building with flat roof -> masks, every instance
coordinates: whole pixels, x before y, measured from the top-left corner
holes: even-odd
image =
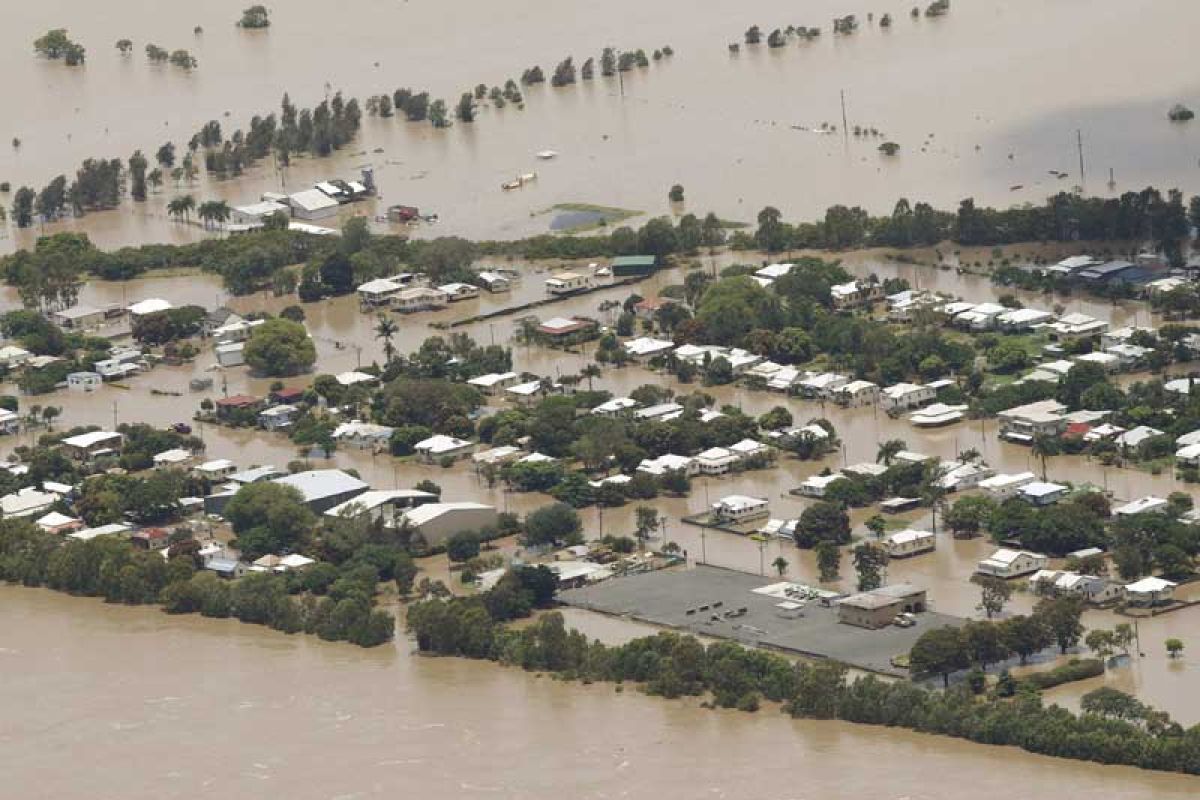
[[[341,470],[335,469],[323,469],[302,472],[277,478],[274,482],[295,488],[301,493],[306,504],[316,513],[320,514],[329,509],[360,495],[369,490],[368,484]]]

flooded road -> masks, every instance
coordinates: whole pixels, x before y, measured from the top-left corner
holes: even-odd
[[[151,609],[116,607],[39,590],[0,586],[0,707],[0,765],[7,793],[31,800],[294,797],[298,800],[416,796],[435,798],[651,798],[677,796],[681,787],[712,798],[858,798],[956,800],[966,784],[978,800],[1048,800],[1061,797],[1062,786],[1111,800],[1193,797],[1197,779],[1041,757],[894,730],[829,722],[794,721],[767,707],[756,715],[701,710],[695,701],[665,701],[604,685],[565,684],[489,664],[412,657],[408,641],[367,651],[226,621],[169,617]],[[63,769],[63,753],[71,753],[72,769]]]
[[[1076,130],[1083,131],[1087,192],[1105,195],[1111,167],[1118,192],[1153,185],[1193,192],[1200,188],[1200,126],[1167,121],[1170,105],[1200,103],[1187,34],[1200,24],[1200,6],[1167,0],[1126,3],[1116,0],[995,0],[957,5],[946,18],[910,20],[906,8],[857,8],[840,0],[813,0],[800,8],[784,0],[755,0],[737,9],[669,0],[648,5],[631,0],[563,4],[524,0],[502,6],[469,0],[452,16],[432,0],[369,0],[344,15],[312,0],[277,5],[267,32],[235,28],[244,0],[221,0],[185,7],[116,0],[101,5],[49,0],[26,7],[0,30],[6,128],[0,132],[0,180],[39,187],[89,157],[126,158],[138,147],[149,157],[168,139],[180,148],[207,120],[218,119],[228,135],[255,115],[275,110],[285,90],[300,107],[312,106],[333,89],[361,99],[404,86],[427,89],[453,106],[460,93],[482,82],[495,86],[537,63],[548,73],[567,54],[578,64],[607,46],[625,49],[672,47],[676,55],[624,76],[555,89],[546,84],[525,89],[526,109],[481,107],[477,122],[434,131],[428,124],[366,118],[360,137],[334,159],[298,162],[284,173],[260,164],[240,180],[164,188],[147,203],[78,222],[101,244],[202,238],[202,228],[169,222],[164,203],[179,192],[248,203],[265,190],[296,190],[326,176],[352,177],[363,163],[375,165],[384,205],[404,202],[442,217],[420,235],[460,234],[475,238],[504,238],[548,231],[555,203],[597,203],[652,214],[692,211],[748,221],[765,205],[775,205],[790,219],[810,218],[836,202],[887,213],[900,195],[950,208],[967,195],[989,205],[1035,202],[1079,183]],[[31,41],[53,27],[64,27],[88,49],[87,64],[75,69],[36,58]],[[749,27],[822,26],[820,38],[775,49],[743,46],[737,55],[726,49]],[[878,139],[820,135],[797,129],[842,123],[839,93],[845,91],[849,124],[877,128],[902,148],[893,159],[879,155]],[[200,63],[192,72],[148,64],[142,49],[151,42],[168,49],[188,48]],[[851,36],[833,36],[830,19],[857,11],[862,28]],[[500,183],[536,169],[539,180],[516,192],[501,192]],[[672,208],[666,192],[674,182],[685,185],[687,204]],[[886,9],[897,18],[887,30],[865,19]],[[134,41],[133,54],[123,58],[113,46],[120,37]],[[533,154],[549,147],[561,153],[555,161],[538,162]],[[31,238],[11,230],[5,248]],[[462,36],[464,18],[478,35]]]

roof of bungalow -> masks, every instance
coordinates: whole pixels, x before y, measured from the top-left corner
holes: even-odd
[[[590,414],[611,414],[616,413],[636,407],[638,405],[637,401],[627,397],[613,398],[592,408]]]
[[[352,438],[377,439],[390,437],[395,429],[391,427],[357,420],[339,424],[332,434],[333,439]]]
[[[674,419],[682,415],[684,411],[684,407],[678,403],[672,402],[666,402],[640,409],[635,412],[635,417],[644,420],[656,419],[665,421]]]
[[[1125,586],[1126,591],[1138,594],[1153,594],[1176,588],[1178,584],[1174,582],[1154,576],[1148,576]]]
[[[797,266],[793,263],[774,263],[766,266],[756,271],[754,274],[759,277],[773,280],[788,274]]]
[[[650,337],[640,337],[624,342],[623,346],[626,351],[635,356],[640,356],[651,355],[668,351],[674,347],[674,343],[670,341],[657,339]]]
[[[130,313],[134,315],[145,315],[173,309],[173,305],[169,301],[159,298],[149,298],[133,304],[129,306]]]
[[[514,372],[506,372],[502,373],[489,373],[472,378],[467,381],[468,384],[485,388],[490,388],[500,383],[510,380],[518,378],[518,374]]]
[[[1139,498],[1111,510],[1113,514],[1119,516],[1128,516],[1143,513],[1149,513],[1163,511],[1168,508],[1169,504],[1167,500],[1152,495]]]
[[[594,321],[575,318],[554,317],[542,323],[538,327],[539,332],[550,335],[563,335],[589,329],[595,325]]]
[[[1067,491],[1069,487],[1065,485],[1051,482],[1041,481],[1033,481],[1022,486],[1017,490],[1021,495],[1031,498],[1036,499],[1048,497]]]
[[[190,451],[180,448],[174,448],[159,453],[153,456],[153,462],[156,464],[173,464],[182,463],[190,459],[192,455]]]
[[[1163,431],[1144,425],[1140,425],[1118,436],[1115,441],[1119,446],[1128,447],[1136,447],[1146,440],[1159,436],[1164,435]]]
[[[434,455],[453,452],[470,446],[471,442],[451,436],[440,434],[434,435],[413,445],[415,450],[428,453]]]
[[[370,374],[355,370],[351,370],[336,375],[335,378],[339,385],[348,386],[363,383],[371,383],[377,381],[378,377]]]
[[[71,447],[86,449],[95,445],[119,439],[122,435],[120,433],[105,431],[94,431],[69,437],[63,439],[62,443]]]

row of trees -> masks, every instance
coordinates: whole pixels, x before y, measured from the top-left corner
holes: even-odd
[[[505,607],[487,592],[482,598],[423,601],[410,609],[409,628],[421,651],[495,661],[529,670],[549,671],[568,679],[638,683],[650,694],[668,698],[709,694],[716,706],[755,711],[763,699],[781,703],[792,716],[894,726],[990,744],[1018,746],[1035,753],[1180,772],[1200,773],[1200,727],[1185,730],[1162,715],[1155,716],[1114,697],[1090,695],[1083,713],[1077,716],[1057,706],[1043,707],[1039,693],[1029,688],[1010,696],[982,697],[965,688],[936,693],[904,682],[887,682],[871,676],[850,681],[845,666],[830,661],[794,664],[781,656],[727,642],[703,645],[693,637],[666,632],[613,647],[566,629],[560,613],[544,614],[534,623],[515,630],[503,626]]]
[[[1055,643],[1063,654],[1080,643],[1084,630],[1081,620],[1083,600],[1073,595],[1040,600],[1032,614],[1014,616],[997,623],[989,620],[970,621],[960,628],[946,626],[925,631],[910,650],[910,668],[917,676],[940,676],[948,687],[950,674],[973,667],[984,669],[993,664],[1001,663],[1015,654],[1024,665],[1028,658]]]
[[[85,542],[63,540],[23,520],[0,521],[0,579],[28,586],[40,586],[80,595],[102,597],[108,601],[131,604],[161,604],[169,613],[198,613],[213,617],[229,617],[291,633],[307,631],[331,640],[347,640],[368,648],[391,640],[395,625],[391,615],[373,608],[372,600],[379,574],[371,564],[361,564],[357,572],[346,568],[326,586],[315,585],[321,575],[330,576],[327,568],[302,577],[255,572],[234,581],[225,581],[210,572],[197,572],[194,541],[187,537],[177,537],[167,560],[156,552],[138,550],[119,537],[101,537]],[[305,589],[305,579],[314,588],[297,601],[291,593]]]

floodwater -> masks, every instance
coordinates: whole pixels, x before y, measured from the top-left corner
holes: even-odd
[[[667,518],[665,540],[677,542],[692,559],[752,572],[770,573],[777,555],[789,561],[788,574],[798,580],[816,581],[815,557],[780,539],[762,543],[729,534],[705,533],[680,521],[721,497],[736,493],[768,497],[774,518],[796,517],[811,501],[788,495],[788,490],[823,468],[874,460],[880,441],[903,438],[912,449],[947,459],[972,446],[998,471],[1013,472],[1040,468],[1027,448],[998,441],[994,421],[963,423],[938,430],[920,430],[871,408],[850,409],[734,387],[671,384],[680,393],[701,389],[713,395],[718,405],[733,404],[756,416],[781,403],[800,421],[823,415],[833,422],[845,447],[816,463],[782,458],[772,470],[696,480],[688,498],[660,498],[654,503]],[[58,393],[23,401],[64,406],[61,426],[137,421],[161,425],[188,419],[204,396],[243,393],[265,394],[270,381],[250,376],[245,368],[209,372],[214,357],[206,348],[191,366],[159,367],[120,386],[110,385],[93,394]],[[1108,678],[1189,723],[1200,722],[1200,707],[1187,687],[1194,681],[1189,658],[1167,660],[1162,642],[1173,635],[1191,642],[1195,614],[1186,610],[1141,623],[1144,657],[1112,670]],[[544,495],[505,492],[502,483],[490,488],[466,463],[447,469],[344,448],[315,466],[355,467],[376,488],[408,487],[427,477],[442,486],[446,499],[475,499],[523,515],[548,501]],[[932,604],[942,612],[977,617],[978,588],[967,580],[974,563],[991,552],[987,540],[959,541],[943,535],[935,553],[892,563],[889,578],[928,585]],[[362,312],[353,296],[305,305],[307,324],[318,348],[318,372],[336,372],[382,360],[382,344],[373,338],[374,315]],[[90,282],[81,297],[86,303],[131,302],[157,295],[178,304],[229,302],[238,309],[266,308],[276,311],[289,300],[256,296],[228,299],[214,275],[147,278],[125,283]],[[1120,500],[1192,488],[1175,481],[1171,472],[1156,476],[1143,471],[1105,467],[1086,458],[1061,456],[1049,460],[1049,478],[1105,486]],[[397,349],[411,351],[427,336],[439,333],[428,324],[522,303],[541,297],[546,265],[515,264],[526,276],[510,295],[484,295],[441,312],[401,317]],[[281,435],[200,425],[209,458],[227,457],[246,467],[269,463],[281,467],[298,458],[297,449]],[[1001,291],[982,277],[889,262],[867,252],[847,259],[845,266],[857,275],[902,276],[915,283],[977,300],[995,299]],[[577,354],[514,344],[514,316],[460,327],[482,343],[512,343],[515,369],[548,376],[575,373],[592,358],[590,344]],[[540,316],[590,314],[605,318],[597,309],[603,301],[624,299],[632,290],[647,296],[683,279],[681,269],[661,272],[641,284],[574,297],[537,310]],[[621,508],[583,510],[587,536],[633,532],[635,502]],[[1144,303],[1118,304],[1073,297],[1070,307],[1122,324],[1149,319]],[[639,366],[605,370],[596,385],[621,396],[644,383],[670,381]],[[1091,683],[1060,689],[1053,698],[1071,706]],[[202,374],[216,379],[213,391],[190,393],[187,381]],[[1036,598],[1019,593],[1007,612],[1028,611]],[[1091,626],[1110,627],[1119,620],[1107,612],[1088,616]],[[853,572],[847,557],[838,587],[852,590]],[[3,441],[4,450],[31,441],[36,434],[28,433]],[[1018,292],[1027,304],[1048,307],[1052,299]],[[443,561],[426,566],[432,577],[450,578]],[[903,517],[918,528],[931,522],[924,514]],[[873,510],[860,510],[852,517],[859,530]],[[605,627],[590,633],[608,640],[615,632]],[[4,306],[18,302],[11,290],[5,290]],[[726,254],[716,257],[718,270],[733,258]],[[151,395],[151,389],[178,393],[178,397]],[[508,540],[501,545],[510,555],[519,548]],[[302,385],[310,378],[299,377],[287,383]]]
[[[829,722],[794,721],[767,707],[756,715],[702,710],[696,700],[666,701],[603,685],[570,685],[490,664],[413,657],[409,641],[368,651],[227,621],[168,617],[153,609],[116,607],[39,590],[0,586],[0,706],[0,765],[8,795],[32,799],[288,797],[306,800],[408,796],[436,798],[651,798],[688,793],[716,798],[851,798],[953,800],[966,784],[979,800],[1060,798],[1062,786],[1114,800],[1194,797],[1196,779],[1048,758],[894,730]],[[71,768],[63,769],[63,754],[71,753]]]
[[[102,4],[47,0],[22,7],[0,30],[5,128],[0,134],[0,180],[39,187],[88,157],[127,158],[138,147],[149,156],[168,138],[181,147],[204,122],[217,118],[230,133],[254,114],[276,109],[285,90],[301,107],[315,104],[332,88],[360,98],[404,86],[427,88],[453,105],[461,92],[481,82],[500,84],[536,63],[549,74],[557,60],[572,54],[578,64],[607,45],[627,49],[673,46],[676,55],[627,76],[564,88],[530,87],[525,110],[482,108],[477,123],[435,131],[428,124],[366,118],[361,138],[334,159],[298,162],[285,175],[264,164],[237,181],[164,189],[144,205],[90,217],[78,224],[102,244],[202,238],[201,228],[169,222],[163,206],[179,190],[236,203],[254,200],[263,190],[299,189],[322,177],[351,176],[366,162],[376,167],[384,205],[405,202],[441,216],[420,234],[505,238],[548,230],[556,203],[590,202],[658,215],[688,210],[748,221],[765,205],[775,205],[789,218],[809,218],[838,202],[886,213],[900,195],[951,207],[967,195],[991,204],[1034,202],[1081,182],[1089,193],[1105,194],[1111,168],[1117,192],[1147,186],[1200,189],[1200,123],[1170,124],[1165,115],[1172,103],[1200,104],[1200,86],[1190,61],[1190,34],[1200,23],[1200,6],[1169,0],[1061,0],[988,0],[958,5],[945,18],[909,20],[906,6],[870,9],[836,0],[814,0],[800,7],[785,0],[753,0],[731,15],[724,6],[674,0],[555,3],[533,0],[512,3],[464,2],[451,15],[433,0],[368,0],[339,15],[314,0],[275,4],[269,31],[244,31],[233,27],[245,0],[219,0],[186,6],[114,0]],[[761,46],[730,55],[726,46],[754,22],[766,31],[791,24],[823,27],[820,39],[773,50]],[[64,27],[89,49],[86,66],[74,69],[35,58],[31,42],[52,27]],[[799,130],[828,122],[841,127],[843,89],[849,126],[876,127],[901,146],[900,156],[885,159],[875,150],[882,138],[846,139]],[[190,50],[200,62],[192,73],[146,63],[145,43]],[[857,11],[863,28],[852,36],[833,36],[831,18]],[[518,191],[502,192],[499,184],[533,170],[539,178]],[[685,185],[687,204],[673,208],[666,195],[675,182]],[[866,22],[868,10],[897,17],[889,30]],[[134,40],[133,55],[122,58],[113,46],[120,37]],[[1086,176],[1080,181],[1076,131],[1082,131]],[[28,242],[36,232],[12,233],[4,248]],[[536,161],[534,154],[549,147],[560,153],[553,162]]]

